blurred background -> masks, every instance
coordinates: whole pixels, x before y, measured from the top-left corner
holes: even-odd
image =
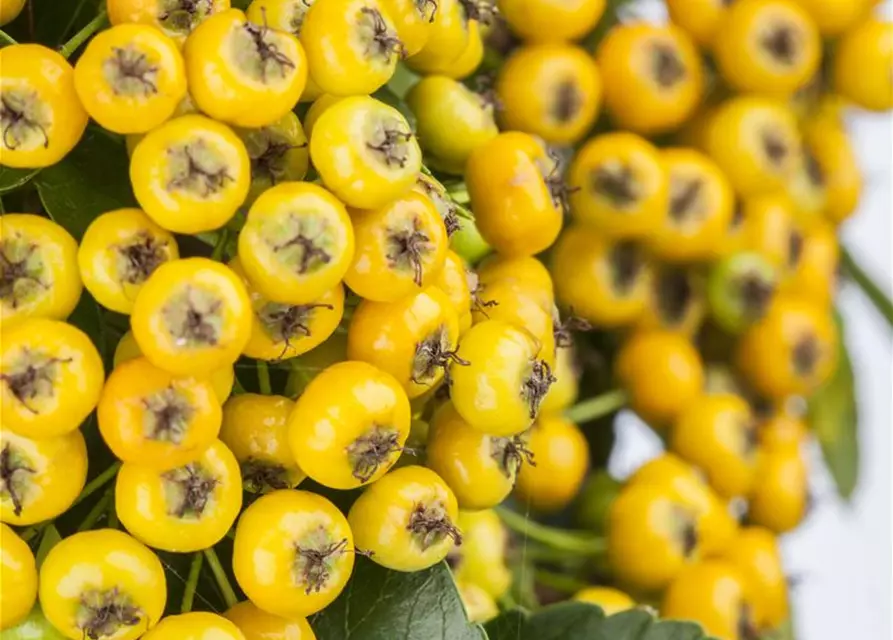
[[[815,496],[815,507],[802,526],[782,539],[786,571],[796,583],[791,592],[798,640],[880,639],[893,637],[893,499],[891,469],[893,454],[893,340],[888,325],[854,285],[845,282],[839,297],[857,382],[861,457],[859,484],[849,504],[837,498],[816,443],[812,456],[811,481]],[[893,179],[893,119],[887,114],[871,114],[862,111],[849,113],[847,122],[865,179],[865,189],[859,212],[843,226],[843,241],[864,268],[888,295],[893,295],[893,239],[891,183]],[[634,416],[626,412],[619,419],[617,431],[618,440],[609,468],[616,478],[624,478],[663,449],[658,437]],[[635,13],[659,20],[665,12],[661,3],[643,2],[635,6]],[[880,9],[885,17],[893,16],[893,2],[885,2]]]

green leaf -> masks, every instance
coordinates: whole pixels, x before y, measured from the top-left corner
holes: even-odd
[[[839,496],[846,500],[850,499],[857,485],[859,469],[858,412],[855,394],[854,374],[851,359],[843,339],[841,321],[838,315],[840,354],[836,370],[829,380],[811,397],[809,405],[809,424],[819,440],[826,464],[835,484]]]
[[[638,609],[606,617],[600,607],[591,604],[576,602],[564,602],[546,607],[531,615],[518,610],[509,611],[486,624],[489,640],[708,640],[699,626],[693,623],[673,621],[659,621],[648,610]]]
[[[58,530],[54,524],[50,524],[44,528],[42,535],[41,541],[36,554],[36,562],[39,569],[46,557],[53,547],[61,541],[62,537]]]
[[[406,119],[412,131],[417,131],[417,124],[415,115],[408,106],[404,100],[400,97],[388,86],[384,86],[372,94],[372,97],[398,110]]]
[[[38,169],[17,169],[4,166],[0,166],[0,195],[13,191],[27,184],[39,171]]]
[[[122,140],[89,128],[87,134],[70,154],[59,163],[40,172],[34,180],[42,202],[49,216],[64,227],[79,240],[91,221],[102,213],[116,209],[137,206],[130,187],[127,154]]]
[[[105,5],[105,0],[28,0],[28,3],[18,18],[6,27],[8,34],[20,42],[37,42],[52,47],[60,45],[96,16],[100,7]]]
[[[344,592],[326,609],[312,617],[310,621],[318,640],[486,640],[487,636],[480,627],[469,623],[449,569],[443,562],[423,571],[412,573],[390,571],[363,557],[358,557],[354,572]]]

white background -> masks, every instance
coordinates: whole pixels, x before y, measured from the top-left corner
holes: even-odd
[[[816,509],[800,528],[782,540],[786,572],[799,580],[792,594],[798,640],[886,640],[893,637],[891,614],[893,562],[893,538],[891,534],[891,474],[893,414],[893,332],[854,285],[844,286],[838,301],[846,321],[846,338],[854,364],[860,414],[859,427],[862,461],[859,485],[850,505],[841,503],[836,497],[817,448],[813,452],[812,483],[817,500]],[[893,244],[891,185],[893,178],[893,123],[892,116],[852,112],[847,121],[865,178],[865,189],[859,212],[843,227],[843,241],[873,278],[889,293],[893,295],[893,271],[890,257]],[[611,461],[611,472],[621,478],[658,453],[661,446],[656,437],[632,416],[626,415],[618,425],[618,444]],[[639,15],[657,16],[663,8],[655,1],[635,10]],[[882,11],[889,18],[893,4],[887,0]]]

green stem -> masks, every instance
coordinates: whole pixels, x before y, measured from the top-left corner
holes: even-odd
[[[239,380],[237,376],[234,376],[233,389],[233,395],[239,395],[247,393],[247,391]]]
[[[470,202],[470,196],[464,182],[448,188],[448,194],[453,201],[461,205],[466,204]]]
[[[112,500],[110,501],[108,513],[108,527],[114,529],[118,528],[119,523],[116,508],[114,491],[112,491]]]
[[[195,553],[192,561],[181,604],[181,613],[188,613],[192,610],[195,593],[203,562],[204,555],[200,553]]]
[[[80,532],[85,531],[91,528],[105,513],[112,498],[112,492],[108,492],[104,495],[103,495],[90,511],[78,527],[76,531]]]
[[[121,466],[121,462],[119,461],[113,464],[101,474],[88,483],[81,492],[72,505],[74,506],[80,503],[101,488],[115,477]]]
[[[31,526],[23,530],[19,533],[19,537],[25,542],[29,542],[40,534],[45,526],[46,522],[41,524]]]
[[[842,248],[841,255],[841,259],[842,265],[847,275],[858,285],[891,327],[893,327],[893,302],[888,296],[874,281],[856,261],[847,249]]]
[[[80,0],[68,23],[65,28],[61,33],[61,37],[63,37],[69,33],[75,24],[83,8],[86,3],[86,0]]]
[[[269,369],[268,365],[266,361],[258,360],[257,363],[257,370],[260,393],[264,395],[272,395],[272,390]]]
[[[601,537],[581,532],[573,532],[555,528],[540,524],[502,506],[494,508],[507,527],[524,537],[553,548],[588,556],[602,556],[606,550],[606,541]]]
[[[67,59],[83,44],[103,26],[107,21],[106,9],[102,9],[94,19],[86,25],[62,46],[59,51],[62,56]]]
[[[231,608],[237,604],[238,600],[226,574],[213,547],[204,550],[204,555],[206,559],[224,598],[227,608]]]
[[[588,586],[585,582],[579,580],[566,575],[544,570],[537,570],[534,575],[537,583],[555,590],[565,593],[573,594]]]
[[[220,231],[213,249],[211,257],[213,260],[220,261],[223,257],[229,238],[229,230],[225,227],[220,230]]]
[[[622,390],[613,390],[583,401],[572,407],[565,412],[565,417],[570,420],[576,423],[584,423],[592,421],[610,414],[622,408],[627,403],[627,394]]]

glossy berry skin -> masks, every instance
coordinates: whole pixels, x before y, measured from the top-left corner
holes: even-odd
[[[115,509],[122,524],[137,539],[153,548],[179,553],[200,551],[211,547],[222,539],[234,524],[242,505],[242,481],[237,459],[220,440],[212,443],[194,459],[182,466],[163,471],[132,463],[123,464],[117,475],[115,491]]]
[[[666,0],[670,18],[672,22],[687,33],[702,49],[709,50],[713,46],[719,26],[721,25],[727,11],[728,5],[724,0]]]
[[[505,279],[493,281],[478,286],[477,296],[481,302],[472,313],[472,319],[476,323],[492,320],[504,321],[528,332],[539,346],[538,357],[547,362],[550,367],[555,367],[556,340],[555,336],[556,328],[551,307],[543,308],[541,292],[522,281]]]
[[[839,121],[830,116],[818,116],[808,121],[804,128],[804,142],[806,150],[811,154],[818,167],[824,183],[825,206],[824,215],[832,224],[838,224],[851,216],[856,209],[860,200],[863,187],[863,180],[852,142],[848,134]]]
[[[472,323],[471,307],[473,303],[469,280],[474,278],[470,275],[466,262],[455,252],[450,249],[447,254],[443,267],[433,285],[446,294],[457,316],[459,331],[460,335],[470,327]]]
[[[785,574],[777,537],[768,530],[760,527],[747,527],[742,529],[722,555],[725,560],[736,567],[741,575],[753,600],[753,618],[758,628],[776,629],[789,618],[789,607],[788,584]]]
[[[454,550],[450,557],[457,580],[476,584],[494,599],[501,598],[511,586],[512,574],[506,562],[506,554],[509,541],[508,534],[498,514],[492,510],[482,510],[478,511],[460,510],[459,515],[459,526],[463,536],[463,544]]]
[[[393,471],[367,489],[353,504],[347,516],[357,547],[372,552],[371,560],[394,571],[418,571],[429,567],[444,559],[454,544],[460,545],[462,538],[457,526],[458,508],[455,497],[449,488],[437,474],[423,467],[407,466]]]
[[[308,140],[300,120],[294,112],[289,111],[278,120],[260,128],[239,128],[235,130],[245,145],[251,162],[251,186],[244,206],[252,204],[264,192],[283,182],[301,181],[306,175],[309,167],[309,155]]]
[[[139,292],[131,316],[131,328],[142,353],[159,368],[181,375],[201,375],[234,364],[250,338],[252,313],[250,300],[242,280],[228,267],[206,258],[189,258],[164,264],[156,269]]]
[[[472,33],[465,9],[460,0],[441,0],[434,15],[434,19],[429,28],[427,41],[420,51],[407,59],[405,64],[412,70],[423,75],[443,74],[454,68],[456,63],[468,46]]]
[[[603,81],[605,105],[614,123],[620,127],[637,133],[650,135],[676,129],[691,116],[701,100],[704,82],[701,59],[694,44],[685,32],[673,26],[652,25],[642,22],[619,25],[611,30],[599,46],[596,57]]]
[[[172,11],[162,3],[143,0],[107,0],[106,5],[111,24],[136,23],[155,26],[181,46],[190,32],[210,16],[230,8],[230,0],[210,0],[197,5],[173,5],[176,9]]]
[[[575,601],[592,603],[600,607],[606,616],[611,616],[618,613],[632,609],[636,606],[635,601],[625,593],[616,589],[608,587],[587,587],[577,592],[573,597]]]
[[[703,140],[704,150],[724,172],[736,193],[743,198],[769,193],[783,188],[796,169],[802,152],[802,142],[793,113],[780,102],[759,96],[738,96],[723,103],[717,108],[705,126]]]
[[[595,229],[576,224],[566,230],[553,248],[551,270],[555,284],[557,302],[594,326],[610,328],[633,324],[645,312],[653,276],[650,260],[640,246],[628,241],[611,241]]]
[[[237,583],[254,604],[268,613],[289,618],[308,616],[328,606],[342,591],[352,572],[354,564],[354,538],[346,518],[333,504],[320,495],[296,490],[280,490],[263,496],[249,506],[240,518],[236,530],[233,555],[233,568]],[[257,557],[267,558],[267,562],[257,563]]]
[[[611,237],[620,238],[638,238],[652,233],[655,228],[663,225],[668,213],[670,195],[668,175],[660,153],[651,143],[635,134],[624,132],[614,132],[590,138],[575,156],[569,171],[569,184],[580,189],[570,194],[571,213],[576,220]]]
[[[209,379],[173,375],[154,366],[144,356],[122,363],[112,372],[104,388],[97,411],[99,429],[106,444],[119,459],[159,470],[167,470],[184,465],[196,458],[216,439],[220,427],[222,414],[219,400]]]
[[[438,288],[430,287],[398,301],[380,303],[363,300],[355,309],[348,331],[348,358],[369,363],[392,375],[400,382],[411,400],[436,387],[443,378],[459,339],[459,322],[449,298]]]
[[[606,5],[605,0],[597,0],[566,2],[557,2],[553,0],[499,0],[498,5],[500,13],[505,19],[513,32],[526,42],[560,42],[578,40],[593,28],[605,11]]]
[[[125,533],[110,528],[77,533],[64,539],[51,549],[40,569],[39,594],[41,605],[48,620],[68,638],[75,640],[91,634],[129,640],[144,637],[146,632],[157,624],[164,610],[167,594],[165,574],[161,562],[149,549]],[[107,607],[121,613],[108,615]]]
[[[667,486],[644,484],[633,484],[623,488],[610,507],[607,525],[607,550],[610,567],[619,584],[641,592],[652,592],[661,590],[671,583],[687,564],[697,559],[700,551],[696,519],[693,510]]]
[[[0,49],[0,65],[3,69],[3,76],[0,80],[0,94],[5,108],[11,109],[14,120],[7,125],[4,117],[3,134],[0,144],[0,155],[3,165],[12,168],[43,168],[57,163],[71,151],[82,137],[89,119],[75,91],[74,74],[71,65],[57,52],[38,44],[15,44]]]
[[[822,44],[817,27],[806,11],[793,0],[742,0],[729,7],[718,30],[714,49],[715,57],[724,80],[739,91],[781,96],[789,95],[810,82],[820,65]]]
[[[97,349],[87,335],[72,325],[55,320],[32,318],[4,328],[0,349],[0,414],[4,428],[30,438],[41,439],[63,435],[77,429],[98,403],[104,379],[103,363]]]
[[[245,636],[234,623],[219,615],[206,612],[192,612],[166,617],[153,629],[143,637],[149,640],[246,640]]]
[[[870,17],[847,33],[841,38],[835,59],[833,71],[833,81],[835,89],[842,95],[862,108],[878,111],[885,111],[893,108],[893,83],[888,72],[893,60],[893,24]]]
[[[307,182],[285,182],[266,191],[251,205],[245,225],[240,232],[238,246],[240,266],[256,290],[270,301],[295,305],[311,303],[335,287],[344,276],[354,255],[355,235],[347,211],[334,195],[322,187]]]
[[[701,326],[706,314],[707,308],[704,278],[697,267],[664,264],[657,267],[651,279],[648,298],[645,309],[637,324],[639,329],[664,329],[690,337],[696,335]]]
[[[545,414],[558,414],[571,407],[577,399],[579,392],[579,379],[581,372],[576,358],[575,349],[571,346],[556,349],[555,370],[555,376],[557,380],[552,385],[542,404],[541,411]]]
[[[672,429],[670,437],[670,448],[684,459],[703,470],[713,488],[724,498],[747,495],[752,485],[757,461],[757,427],[748,405],[744,399],[732,394],[714,394],[699,398],[680,414]]]
[[[87,449],[83,435],[78,430],[48,439],[34,440],[0,428],[0,451],[5,458],[4,487],[0,495],[0,521],[17,526],[26,526],[55,518],[69,509],[84,486],[88,469]]]
[[[426,465],[440,476],[453,492],[461,509],[474,510],[491,508],[502,502],[512,490],[520,469],[530,462],[525,436],[500,437],[488,435],[470,426],[449,402],[439,408],[432,419],[426,446]]]
[[[551,144],[571,144],[579,141],[588,131],[597,119],[601,104],[601,77],[596,63],[584,49],[566,44],[544,44],[535,46],[529,45],[515,50],[502,67],[496,82],[496,92],[502,107],[499,113],[502,126],[507,129],[524,131],[536,135]]]
[[[234,385],[235,375],[233,366],[227,366],[216,370],[205,376],[210,383],[219,402],[223,404],[230,395]],[[113,357],[113,370],[123,363],[141,357],[142,354],[131,331],[127,331],[121,338],[116,347]]]
[[[143,210],[160,226],[176,233],[193,234],[217,229],[227,223],[246,199],[250,186],[250,159],[244,144],[234,132],[225,125],[201,115],[191,114],[172,119],[150,132],[138,143],[131,156],[130,176],[136,198]]]
[[[662,617],[697,621],[707,633],[718,638],[736,640],[748,638],[739,631],[745,628],[747,634],[756,633],[750,609],[752,596],[748,591],[743,575],[732,565],[719,560],[707,560],[684,569],[665,592],[661,609]]]
[[[351,210],[351,218],[356,236],[356,250],[351,264],[345,276],[345,284],[353,291],[365,299],[380,302],[394,302],[421,291],[433,283],[443,267],[448,249],[448,237],[443,220],[430,198],[415,191],[411,191],[377,210]]]
[[[324,93],[347,96],[372,94],[391,78],[404,49],[393,20],[385,4],[376,0],[329,0],[315,4],[307,14],[301,28],[300,40],[306,52],[310,75]]]
[[[146,133],[172,116],[187,93],[186,72],[182,56],[176,44],[154,27],[138,24],[122,24],[98,33],[89,43],[75,66],[74,80],[79,99],[91,117],[105,129],[122,134]]]
[[[298,400],[289,419],[289,440],[293,454],[300,468],[312,479],[326,486],[341,489],[356,488],[381,478],[396,461],[409,433],[410,423],[410,408],[406,393],[394,377],[365,362],[348,361],[333,365],[315,377]]]
[[[550,366],[538,357],[539,347],[528,332],[501,321],[493,320],[479,323],[465,333],[457,351],[458,359],[469,364],[453,364],[450,369],[451,383],[451,398],[458,413],[473,427],[491,435],[502,436],[514,436],[528,429],[538,415],[541,402],[553,380]]]
[[[243,634],[246,640],[316,640],[316,637],[305,617],[294,617],[286,618],[267,613],[249,601],[243,601],[232,607],[222,615],[235,624]]]
[[[416,118],[419,143],[424,151],[436,158],[436,163],[457,169],[461,173],[473,151],[495,137],[499,133],[494,118],[494,110],[481,95],[474,92],[463,84],[443,75],[430,75],[421,79],[407,94],[406,101]]]
[[[475,149],[470,156],[465,171],[465,177],[477,226],[483,238],[496,250],[509,256],[529,256],[540,252],[552,244],[560,231],[562,223],[562,214],[547,180],[556,179],[554,162],[539,142],[530,135],[519,132],[504,132]]]
[[[488,256],[474,267],[481,287],[499,281],[507,281],[529,289],[540,291],[537,297],[540,304],[545,310],[550,311],[555,302],[555,293],[553,281],[549,271],[543,263],[535,257],[531,256],[508,257],[502,254],[493,254]]]
[[[781,398],[791,395],[811,393],[831,375],[837,363],[839,338],[832,318],[827,310],[797,296],[779,296],[772,303],[765,316],[745,333],[738,345],[736,358],[739,369],[758,392],[770,398]]]
[[[15,20],[21,12],[25,5],[25,0],[5,0],[0,8],[0,26],[3,26]]]
[[[223,421],[220,432],[220,439],[232,452],[240,464],[243,484],[248,492],[259,493],[274,489],[295,488],[306,476],[294,460],[288,442],[288,420],[295,403],[287,397],[244,393],[231,398],[223,407]]]
[[[738,530],[738,524],[729,511],[728,503],[718,495],[706,481],[702,473],[693,466],[672,453],[665,453],[642,465],[628,480],[628,484],[646,484],[667,487],[684,503],[691,508],[696,519],[699,543],[705,555],[713,555],[721,552],[728,547]]]
[[[243,354],[249,357],[269,361],[280,361],[299,356],[315,348],[330,338],[343,317],[345,293],[343,285],[339,282],[331,289],[322,293],[319,297],[304,304],[290,304],[272,301],[263,296],[246,275],[238,257],[229,262],[229,268],[243,279],[252,307],[251,335],[243,350]],[[267,287],[272,279],[266,273]]]
[[[153,222],[145,213],[138,209],[119,209],[101,215],[93,220],[82,238],[77,257],[79,269],[85,285],[95,299],[106,308],[119,313],[128,314],[132,311],[135,299],[142,285],[160,264],[178,259],[179,253],[177,242],[173,235]]]
[[[617,375],[630,397],[630,406],[644,419],[657,428],[670,422],[695,402],[701,392],[704,382],[703,364],[697,351],[687,339],[675,334],[659,331],[648,331],[635,334],[622,347],[615,363]]]
[[[242,127],[258,128],[272,124],[287,114],[297,103],[306,83],[308,67],[303,48],[297,38],[289,33],[257,25],[249,21],[241,10],[230,9],[216,14],[201,23],[188,37],[183,50],[190,94],[200,110],[216,120]]]
[[[668,179],[668,208],[657,231],[648,234],[648,245],[660,259],[670,262],[681,263],[708,261],[717,255],[719,242],[732,222],[734,206],[734,195],[730,184],[721,170],[712,160],[700,152],[688,149],[672,148],[663,150],[661,155]]]
[[[748,497],[749,509],[749,517],[753,524],[767,528],[777,534],[787,533],[799,525],[807,514],[807,506],[809,497],[809,471],[804,455],[797,446],[788,444],[783,446],[768,446],[761,453],[758,461],[756,479]]]
[[[335,102],[321,114],[313,126],[310,138],[310,155],[324,185],[349,207],[372,209],[383,207],[411,189],[421,168],[421,153],[418,142],[404,116],[396,109],[368,96],[356,96]]]
[[[0,318],[5,329],[27,317],[41,317],[63,320],[69,316],[79,301],[83,287],[80,275],[76,265],[78,246],[72,235],[60,225],[44,217],[31,214],[5,213],[0,219],[0,252],[4,265],[4,287],[0,300]]]
[[[38,577],[34,556],[27,544],[6,524],[0,524],[0,579],[4,587],[0,595],[0,630],[5,630],[13,627],[27,617],[37,599]]]
[[[530,506],[533,510],[545,513],[560,511],[575,498],[581,487],[589,467],[589,446],[583,433],[577,425],[559,415],[542,415],[527,434],[529,450],[532,454],[535,465],[521,465],[515,488],[515,496],[522,504]]]

